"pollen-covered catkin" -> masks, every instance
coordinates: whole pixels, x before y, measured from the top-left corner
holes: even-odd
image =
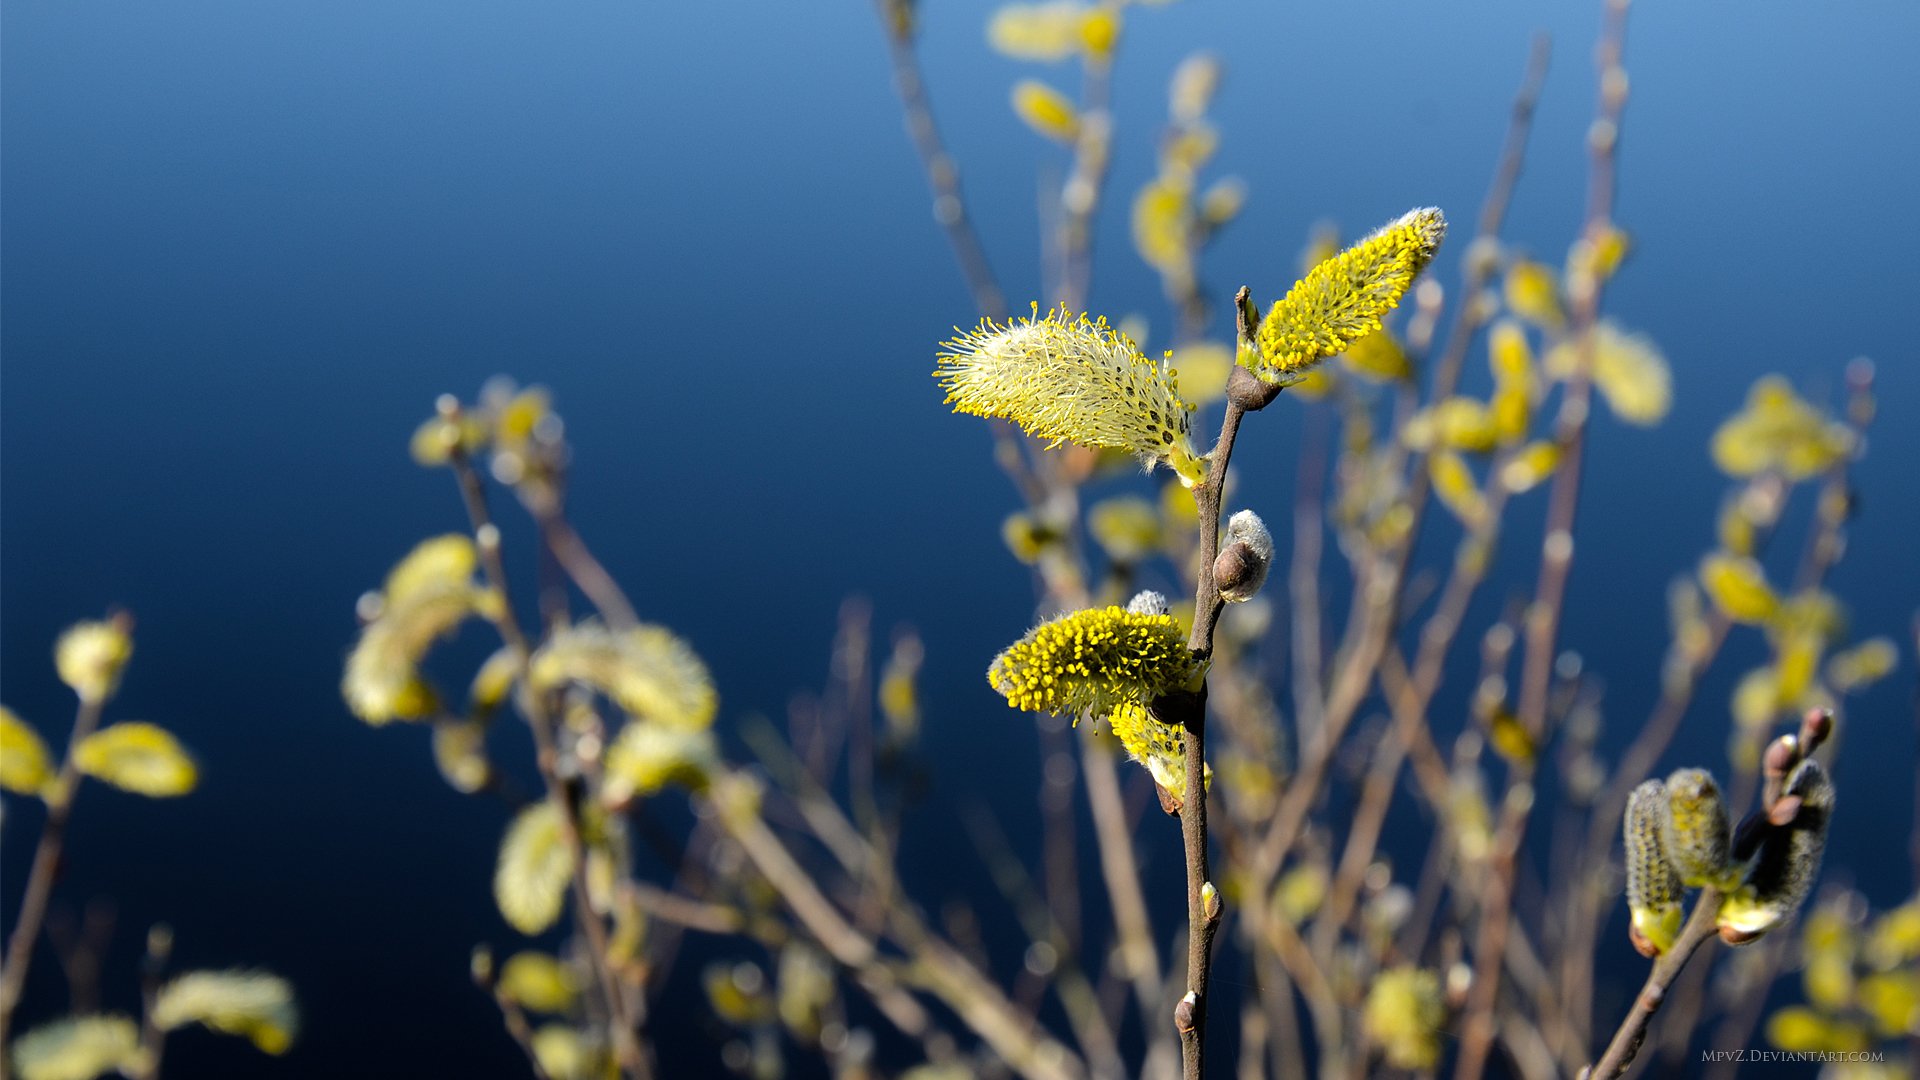
[[[1685,887],[1699,887],[1717,883],[1726,873],[1730,858],[1730,827],[1725,801],[1714,779],[1707,771],[1698,768],[1677,770],[1666,781],[1668,808],[1663,823],[1662,837],[1669,862]]]
[[[1257,329],[1258,363],[1254,372],[1267,382],[1285,384],[1297,381],[1320,362],[1381,329],[1381,317],[1396,307],[1417,276],[1433,258],[1446,231],[1445,217],[1435,208],[1412,210],[1344,251],[1316,265],[1272,307]]]
[[[1190,405],[1179,396],[1176,371],[1167,363],[1148,360],[1129,339],[1104,321],[1055,309],[1040,317],[1036,304],[1033,317],[1010,320],[1005,326],[988,322],[943,344],[935,374],[956,412],[1013,421],[1030,434],[1056,446],[1062,442],[1132,452],[1148,462],[1165,461],[1190,487],[1203,480],[1203,466],[1190,441]]]
[[[1159,719],[1147,705],[1129,702],[1118,707],[1108,717],[1109,725],[1133,761],[1145,767],[1159,786],[1183,800],[1186,793],[1185,743],[1182,729]],[[1211,770],[1209,765],[1203,782],[1210,784]]]
[[[1626,857],[1626,893],[1636,945],[1653,956],[1671,949],[1680,929],[1683,887],[1664,849],[1663,833],[1668,804],[1667,786],[1658,780],[1647,780],[1633,790],[1625,815],[1623,829]]]
[[[1060,714],[1108,713],[1122,704],[1146,702],[1185,682],[1194,670],[1194,658],[1186,647],[1180,627],[1171,616],[1134,613],[1115,606],[1078,612],[1042,624],[995,658],[988,672],[990,684],[1016,708]]]
[[[1783,787],[1783,798],[1799,798],[1801,806],[1790,825],[1774,828],[1763,841],[1740,888],[1726,897],[1718,919],[1718,926],[1744,936],[1759,935],[1792,915],[1803,903],[1818,876],[1824,850],[1825,837],[1834,802],[1834,788],[1822,765],[1810,758],[1800,762],[1788,776]]]

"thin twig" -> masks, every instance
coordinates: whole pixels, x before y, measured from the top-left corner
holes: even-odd
[[[80,778],[76,749],[98,726],[105,701],[83,699],[78,707],[62,766],[46,796],[47,814],[28,875],[12,934],[9,938],[4,963],[0,963],[0,1049],[6,1046],[13,1012],[19,1003],[62,859],[67,825]],[[0,1060],[0,1077],[4,1077],[9,1064]],[[124,614],[115,619],[128,620]]]
[[[638,1080],[651,1077],[651,1067],[639,1039],[639,1004],[633,1000],[609,961],[607,927],[590,905],[587,852],[580,818],[566,780],[560,776],[553,718],[540,694],[528,692],[522,698],[536,746],[536,763],[547,790],[547,798],[561,820],[563,838],[573,859],[572,887],[576,921],[587,938],[587,955],[611,1018],[613,1046],[622,1071]],[[533,652],[512,608],[497,526],[492,523],[483,482],[469,458],[457,452],[451,458],[486,576],[498,599],[492,619],[503,640],[515,653],[519,684],[526,685],[527,668]]]

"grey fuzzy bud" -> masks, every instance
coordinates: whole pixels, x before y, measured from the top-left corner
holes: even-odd
[[[1241,510],[1230,518],[1226,532],[1226,543],[1215,562],[1214,577],[1222,598],[1229,602],[1240,602],[1252,598],[1265,583],[1274,555],[1274,543],[1268,528],[1257,514],[1249,510]]]
[[[1144,615],[1167,615],[1170,610],[1168,599],[1164,594],[1153,590],[1143,590],[1132,597],[1125,608],[1129,613]]]

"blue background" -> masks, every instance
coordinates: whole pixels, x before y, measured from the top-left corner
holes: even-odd
[[[987,692],[979,670],[1031,617],[1030,582],[996,538],[1013,501],[978,422],[948,417],[928,376],[935,342],[973,317],[903,131],[878,28],[868,4],[163,3],[10,0],[3,15],[1,510],[0,680],[9,706],[58,739],[72,708],[48,661],[59,628],[118,603],[139,615],[139,653],[109,717],[161,721],[195,748],[205,780],[192,798],[155,803],[90,786],[79,801],[62,901],[112,896],[122,917],[108,1000],[130,1008],[140,927],[172,922],[184,964],[262,963],[293,978],[308,1012],[305,1042],[281,1061],[188,1035],[174,1064],[273,1075],[520,1075],[522,1066],[465,971],[475,941],[514,945],[488,899],[499,808],[451,793],[432,770],[423,731],[365,729],[336,694],[355,601],[413,541],[462,522],[449,479],[410,464],[405,439],[443,390],[469,395],[499,371],[553,387],[577,452],[575,520],[647,616],[687,635],[715,670],[727,725],[820,683],[839,600],[871,595],[880,627],[914,622],[927,640],[927,738],[943,769],[905,855],[917,895],[994,901],[966,851],[951,811],[984,801],[1016,825],[1033,815],[1030,731]],[[1708,547],[1722,484],[1705,455],[1707,436],[1762,372],[1785,371],[1816,401],[1836,402],[1848,358],[1877,359],[1882,415],[1859,475],[1866,501],[1832,585],[1851,605],[1856,635],[1905,634],[1916,604],[1920,375],[1911,362],[1920,71],[1910,60],[1920,7],[1861,1],[1636,6],[1618,216],[1638,243],[1608,310],[1660,342],[1674,366],[1674,413],[1653,432],[1597,422],[1565,642],[1607,678],[1611,744],[1621,743],[1652,704],[1665,640],[1664,589]],[[1551,31],[1557,53],[1508,237],[1555,263],[1581,221],[1597,4],[1363,2],[1335,6],[1194,0],[1130,13],[1115,95],[1120,137],[1091,306],[1172,323],[1126,236],[1125,203],[1150,174],[1169,71],[1203,46],[1226,61],[1218,168],[1246,178],[1253,197],[1206,264],[1215,292],[1284,290],[1310,225],[1331,218],[1351,234],[1425,203],[1469,223],[1483,195],[1532,31]],[[1062,159],[1009,115],[1009,83],[1036,70],[990,54],[981,31],[991,5],[931,0],[922,37],[930,86],[994,262],[1015,304],[1038,297],[1036,170]],[[1844,801],[1826,872],[1889,905],[1905,896],[1915,754],[1909,653],[1898,676],[1857,705],[1839,767]],[[1249,425],[1237,458],[1248,503],[1284,520],[1302,413],[1286,402]],[[1764,654],[1752,632],[1736,635],[1667,763],[1722,764],[1730,683]],[[1530,580],[1531,525],[1519,526],[1472,632]],[[1175,918],[1180,864],[1171,831],[1146,850],[1151,885]],[[21,809],[5,822],[6,896],[14,896],[39,816]],[[57,969],[42,956],[22,1021],[59,1010]],[[705,1039],[679,1039],[668,1058],[695,1069],[714,1061]],[[1458,244],[1436,270],[1455,283]]]

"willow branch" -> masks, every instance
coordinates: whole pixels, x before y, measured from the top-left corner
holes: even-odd
[[[573,859],[572,890],[577,923],[587,938],[589,962],[610,1012],[614,1051],[623,1073],[641,1080],[651,1076],[651,1068],[639,1040],[639,1010],[609,962],[607,927],[591,907],[587,877],[587,854],[579,813],[567,781],[560,776],[554,719],[541,695],[529,692],[521,696],[536,746],[536,762],[550,802],[561,820],[563,839]],[[457,452],[451,461],[461,491],[485,574],[498,599],[492,621],[515,656],[518,682],[525,687],[532,648],[512,609],[498,527],[492,523],[483,482],[469,458]]]
[[[46,798],[47,814],[29,871],[14,927],[0,971],[0,1050],[5,1047],[13,1013],[24,991],[26,978],[45,917],[53,886],[61,864],[68,821],[80,777],[76,748],[97,729],[105,701],[83,699],[78,707],[63,763]]]

